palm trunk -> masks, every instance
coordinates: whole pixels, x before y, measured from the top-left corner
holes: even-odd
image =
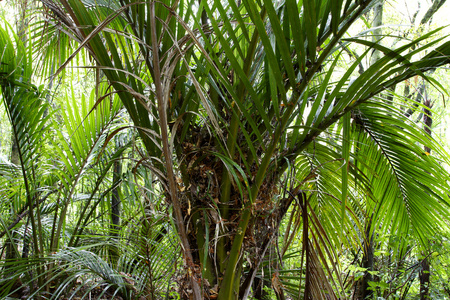
[[[373,281],[373,276],[370,272],[374,270],[374,251],[373,238],[373,234],[370,233],[371,229],[370,222],[366,229],[366,233],[363,259],[362,263],[362,267],[366,269],[365,273],[362,279],[362,287],[361,295],[362,295],[361,299],[369,299],[373,296],[373,291],[369,289],[370,285],[369,284],[370,281]]]
[[[120,188],[118,185],[120,178],[122,170],[122,164],[120,160],[118,160],[114,162],[113,171],[113,184],[117,186],[112,190],[111,205],[111,235],[116,236],[118,236],[117,231],[120,225],[120,217],[121,213],[120,206],[121,202],[119,194],[119,190]]]
[[[111,193],[111,215],[110,236],[114,238],[118,238],[118,230],[120,229],[121,201],[119,193],[120,191],[119,183],[121,179],[122,167],[122,162],[120,157],[113,163],[113,179],[112,184],[114,187]],[[119,256],[118,248],[116,242],[109,247],[109,254],[111,262],[114,264]],[[118,146],[116,142],[116,149]]]
[[[421,261],[421,271],[419,272],[420,288],[420,300],[430,299],[429,293],[430,277],[430,266],[427,256]],[[425,128],[424,129],[427,134],[431,136],[431,129],[433,121],[432,118],[432,114],[431,110],[432,106],[430,99],[424,99],[424,124]],[[424,147],[425,153],[430,154],[432,148]]]
[[[373,11],[374,15],[374,19],[372,25],[372,26],[378,28],[374,30],[373,29],[372,34],[373,34],[372,41],[376,43],[380,43],[381,41],[382,34],[382,30],[381,26],[383,25],[383,2],[381,1],[375,5]],[[372,65],[381,58],[381,51],[377,50],[374,50],[371,57],[370,61],[370,65]]]
[[[420,288],[420,300],[427,300],[431,299],[429,295],[430,275],[430,266],[428,260],[428,258],[426,258],[422,260],[421,265],[421,271],[419,272]]]
[[[253,298],[259,300],[270,300],[270,297],[266,289],[264,288],[270,289],[270,285],[265,281],[260,278],[256,277],[254,280],[253,285],[253,292],[254,290]]]

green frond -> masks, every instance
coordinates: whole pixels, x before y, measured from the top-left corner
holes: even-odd
[[[424,146],[431,148],[433,153],[439,158],[443,151],[442,147],[425,133],[421,127],[407,119],[402,112],[379,100],[372,100],[361,106],[356,114],[354,129],[356,137],[355,150],[357,155],[355,159],[370,179],[372,186],[371,192],[377,204],[372,208],[376,218],[385,229],[390,226],[400,234],[408,232],[410,228],[414,231],[420,241],[425,245],[427,236],[433,235],[440,226],[444,225],[439,222],[446,213],[448,205],[447,189],[443,183],[448,181],[448,175],[439,159],[435,159],[434,155],[424,152]]]

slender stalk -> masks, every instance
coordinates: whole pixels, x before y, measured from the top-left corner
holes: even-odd
[[[156,96],[158,107],[159,120],[161,132],[161,136],[166,169],[169,189],[170,199],[173,206],[175,221],[182,245],[183,256],[187,267],[194,298],[200,300],[202,294],[198,283],[195,279],[192,253],[190,247],[184,224],[181,205],[178,198],[177,191],[177,187],[173,167],[172,153],[170,152],[168,132],[168,127],[166,111],[166,102],[163,93],[160,68],[159,48],[156,30],[155,3],[153,0],[150,5],[149,15],[151,23],[151,39],[153,52],[152,53],[153,60],[154,80]]]

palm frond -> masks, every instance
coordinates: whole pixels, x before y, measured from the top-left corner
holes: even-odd
[[[433,234],[439,221],[446,213],[448,202],[447,190],[441,183],[437,184],[442,179],[448,183],[448,176],[440,162],[432,158],[429,153],[424,153],[424,146],[431,148],[440,158],[443,151],[442,146],[426,134],[418,125],[406,118],[402,112],[393,108],[382,101],[374,100],[360,106],[355,121],[355,127],[357,155],[356,159],[363,167],[372,184],[372,194],[377,203],[373,210],[375,217],[383,227],[391,226],[400,233],[407,233],[411,227],[420,241],[426,244],[425,236]],[[434,176],[439,176],[438,181]]]

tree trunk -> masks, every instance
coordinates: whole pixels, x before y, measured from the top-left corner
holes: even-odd
[[[381,1],[375,5],[373,9],[374,17],[374,19],[372,25],[372,26],[377,28],[372,31],[372,42],[376,43],[380,43],[381,42],[382,32],[382,28],[380,28],[383,24],[383,1]],[[381,52],[378,50],[373,50],[372,55],[370,61],[370,65],[372,65],[381,58]]]
[[[120,183],[122,171],[122,165],[121,156],[113,163],[113,178],[112,183],[113,187],[111,194],[111,215],[110,236],[114,238],[118,237],[118,231],[120,228],[121,202],[120,195]],[[114,264],[116,263],[119,256],[119,252],[115,241],[114,243],[110,245],[109,250],[110,261]],[[116,141],[116,149],[119,147]]]
[[[429,262],[426,256],[421,263],[421,271],[419,272],[420,288],[420,300],[430,299],[429,293],[430,277],[430,267]],[[431,110],[432,106],[430,99],[425,99],[424,102],[424,110],[423,108],[424,114],[423,118],[424,124],[424,129],[427,134],[431,136],[431,129],[433,121],[432,118],[432,114]],[[424,147],[425,152],[426,156],[430,154],[431,150],[429,147]]]
[[[253,298],[257,300],[270,300],[270,297],[265,288],[266,287],[270,289],[270,285],[264,280],[258,277],[255,277],[252,287],[253,289]]]
[[[122,169],[122,162],[120,157],[113,163],[113,179],[112,183],[114,187],[111,193],[111,236],[116,236],[118,235],[117,231],[120,227],[121,203],[120,194],[119,196],[120,188],[120,184]]]
[[[431,299],[429,295],[430,274],[430,266],[428,260],[428,258],[426,258],[422,260],[421,265],[421,271],[419,272],[420,288],[420,300],[427,300]]]
[[[357,291],[355,292],[356,296],[356,299],[360,300],[365,299],[370,299],[373,294],[373,290],[368,289],[370,288],[369,282],[373,280],[373,276],[370,272],[374,270],[374,253],[373,236],[373,232],[371,235],[371,223],[369,220],[369,224],[366,227],[362,263],[362,267],[366,269],[363,277],[360,283],[356,285]]]
[[[433,16],[446,1],[447,0],[432,0],[432,6],[431,6],[423,17],[420,23],[421,25],[431,22]]]

